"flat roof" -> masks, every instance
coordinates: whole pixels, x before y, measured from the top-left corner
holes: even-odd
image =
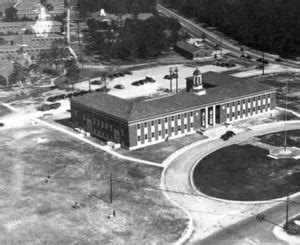
[[[126,121],[131,121],[140,120],[161,115],[190,109],[223,101],[229,101],[235,98],[244,97],[248,95],[276,90],[276,88],[250,80],[230,76],[213,72],[208,72],[203,74],[203,82],[216,86],[207,89],[205,95],[198,95],[194,93],[178,93],[173,95],[142,100],[130,100],[122,99],[118,97],[98,92],[72,98],[71,102],[100,111]]]

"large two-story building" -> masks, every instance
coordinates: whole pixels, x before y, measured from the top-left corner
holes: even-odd
[[[229,123],[268,112],[275,108],[276,98],[276,89],[252,80],[237,78],[227,75],[211,72],[202,74],[197,68],[192,77],[187,78],[187,91],[146,99],[125,100],[108,94],[98,93],[93,93],[71,99],[71,113],[74,126],[81,128],[91,133],[91,135],[104,140],[120,143],[122,147],[129,149],[133,149],[175,138],[185,135],[194,133],[199,129],[204,129],[220,124]]]

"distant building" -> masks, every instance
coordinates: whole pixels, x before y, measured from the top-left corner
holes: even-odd
[[[38,33],[42,34],[53,33],[61,33],[62,23],[54,21],[40,22],[34,21],[31,21],[27,22],[0,22],[0,35],[13,35],[25,33],[30,34]]]
[[[59,35],[55,34],[50,34],[46,37],[39,37],[35,35],[23,35],[19,34],[21,35],[16,35],[2,36],[2,38],[8,42],[4,45],[0,45],[0,60],[4,61],[9,59],[12,57],[10,56],[15,56],[22,46],[23,51],[29,55],[31,57],[36,58],[38,57],[41,50],[46,50],[51,48],[53,42],[55,41],[64,39],[64,36]]]
[[[0,3],[0,13],[1,11],[3,15],[4,14],[5,10],[10,7],[12,7],[16,4],[17,0],[1,0]]]
[[[221,74],[210,72],[202,74],[199,70],[196,70],[192,77],[187,78],[187,92],[161,97],[156,97],[140,101],[134,100],[126,100],[111,95],[100,93],[94,93],[71,99],[71,109],[72,121],[75,126],[83,129],[92,135],[101,139],[121,144],[122,147],[129,149],[134,149],[156,143],[194,133],[199,129],[206,128],[225,123],[230,123],[240,119],[244,119],[271,111],[275,108],[276,98],[276,89],[266,85],[250,80],[243,79]]]
[[[175,50],[177,52],[188,59],[192,59],[209,56],[212,54],[212,50],[205,45],[201,46],[200,45],[198,46],[191,44],[185,41],[179,41],[176,43]]]
[[[17,15],[19,18],[26,17],[33,19],[36,19],[40,13],[41,8],[40,7],[40,0],[20,0],[16,6],[17,11]],[[64,14],[65,10],[65,5],[64,0],[48,0],[47,2],[48,4],[52,4],[53,8],[53,10],[48,12],[51,16],[55,16]]]

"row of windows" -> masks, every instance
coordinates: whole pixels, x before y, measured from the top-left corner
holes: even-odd
[[[144,122],[144,127],[145,129],[148,125],[149,122],[151,126],[154,126],[155,122],[153,119],[152,121],[148,122]],[[179,113],[177,116],[178,121],[179,120],[181,119],[181,115]],[[162,119],[158,119],[157,122],[160,125],[162,121]],[[183,118],[187,118],[187,114],[189,113],[184,113],[183,116]],[[171,116],[171,121],[174,121],[175,120],[175,116]],[[141,124],[137,124],[137,129],[140,129],[141,128]],[[165,119],[164,117],[164,122],[168,122],[168,117],[166,117]],[[193,116],[193,112],[191,112],[188,114],[192,117]]]
[[[253,113],[258,112],[262,110],[265,110],[266,108],[270,108],[270,104],[266,104],[268,105],[264,105],[261,107],[262,106],[258,106],[256,110],[255,106],[252,110]],[[244,111],[237,111],[237,116],[240,116],[242,112],[242,115],[246,115],[246,110],[242,110]],[[231,115],[233,117],[235,117],[236,113],[235,115],[235,112],[232,112]],[[249,115],[251,113],[251,109],[250,108],[247,111]],[[230,114],[228,112],[227,114],[227,118],[230,118]]]
[[[264,95],[252,98],[252,101],[258,101],[262,99],[266,99],[266,97],[270,98],[271,96],[271,94],[266,95],[268,96]],[[242,104],[246,104],[246,99],[241,100],[237,101],[237,103],[239,106],[242,102]],[[232,103],[227,103],[227,108],[231,107],[230,106],[230,104],[233,106],[235,106],[235,102],[230,102]],[[251,102],[251,98],[248,98],[247,101],[249,103]]]
[[[165,135],[168,135],[169,134],[169,130],[167,129],[165,129]],[[171,133],[174,133],[175,131],[175,127],[172,127],[171,129]],[[148,134],[144,134],[144,139],[147,140],[148,138]],[[162,136],[162,131],[160,131],[162,130],[158,131],[158,136]],[[153,138],[155,138],[155,134],[153,131],[151,134],[152,139]],[[181,131],[181,126],[177,126],[177,131]],[[191,129],[192,127],[193,129],[194,125],[192,122],[190,125]],[[141,141],[141,136],[138,136],[138,141]],[[184,128],[185,129],[187,129],[187,125],[185,123]]]

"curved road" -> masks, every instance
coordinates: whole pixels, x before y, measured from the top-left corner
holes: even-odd
[[[241,46],[245,46],[243,45],[235,45],[231,42],[202,27],[194,23],[188,19],[183,17],[175,12],[169,9],[164,7],[160,4],[157,4],[157,10],[161,12],[163,15],[177,19],[182,25],[185,28],[191,33],[197,37],[201,38],[201,36],[203,33],[205,34],[207,39],[215,43],[221,43],[222,47],[229,50],[234,54],[239,57],[240,56],[242,52],[240,50]],[[255,58],[261,58],[262,56],[262,52],[247,47],[247,53]],[[283,61],[279,63],[284,65],[291,66],[291,67],[298,68],[300,64],[291,60],[283,59]],[[267,53],[265,53],[265,59],[273,63],[276,58],[278,58],[278,55],[274,55]]]
[[[234,144],[240,143],[254,136],[280,131],[284,129],[284,122],[277,122],[253,127],[252,130],[241,133],[232,138],[227,141],[216,139],[199,145],[188,150],[173,160],[169,166],[165,170],[162,175],[162,187],[165,191],[165,195],[172,201],[189,213],[192,218],[192,235],[189,237],[184,237],[191,243],[197,242],[218,231],[222,231],[226,227],[248,218],[274,206],[279,203],[278,201],[261,203],[239,202],[229,202],[218,200],[200,194],[192,188],[190,177],[192,169],[202,158],[218,149]],[[300,121],[289,121],[287,130],[300,129]]]

